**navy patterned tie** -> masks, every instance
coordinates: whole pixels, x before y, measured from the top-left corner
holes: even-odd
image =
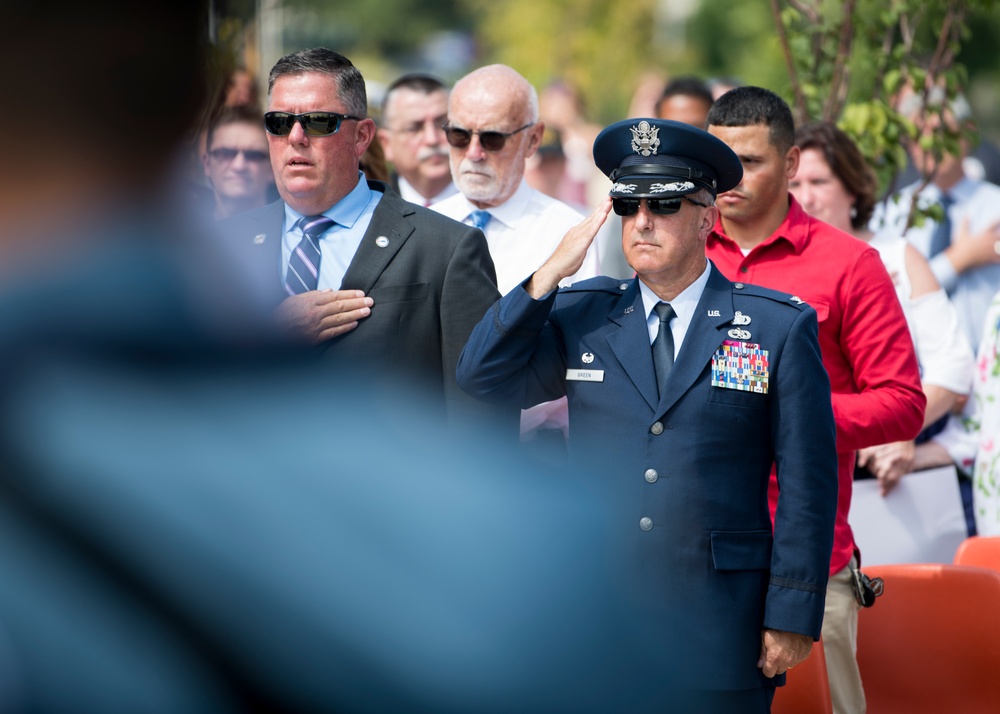
[[[485,232],[485,229],[492,217],[488,211],[484,210],[475,210],[470,215],[471,222],[473,226]]]
[[[285,289],[290,296],[317,289],[321,254],[319,243],[319,238],[328,228],[334,224],[333,220],[324,215],[303,217],[299,224],[303,233],[303,238],[293,251],[290,257],[285,279]]]
[[[666,382],[674,361],[674,343],[669,322],[677,315],[670,304],[661,301],[654,307],[659,319],[659,329],[657,335],[652,344],[653,359],[659,393],[661,397],[665,390]]]
[[[949,214],[949,208],[954,202],[952,198],[946,193],[942,193],[939,202],[944,211],[943,219],[935,226],[932,234],[928,257],[932,258],[939,254],[950,246],[951,240],[952,225]]]

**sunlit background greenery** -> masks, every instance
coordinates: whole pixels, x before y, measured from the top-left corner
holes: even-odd
[[[560,79],[579,89],[591,120],[605,124],[626,117],[631,97],[643,78],[664,82],[671,76],[694,74],[704,77],[733,76],[745,82],[769,87],[790,99],[791,89],[769,0],[735,3],[727,0],[390,0],[214,0],[213,31],[220,49],[260,77],[282,53],[321,44],[349,56],[365,76],[376,101],[381,88],[405,71],[428,70],[450,81],[483,64],[499,62],[511,65],[539,87]],[[1000,13],[995,2],[968,1],[971,35],[964,39],[958,60],[968,68],[968,95],[985,134],[1000,139]],[[863,54],[853,61],[852,97],[863,99],[872,89],[864,83],[865,60]],[[896,0],[876,0],[861,8],[872,13]]]

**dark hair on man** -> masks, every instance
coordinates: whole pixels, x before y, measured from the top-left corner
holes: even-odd
[[[364,80],[360,72],[349,59],[334,51],[321,47],[303,50],[285,55],[277,61],[270,71],[268,82],[268,91],[269,97],[276,80],[282,77],[312,72],[326,73],[336,79],[338,88],[338,99],[344,105],[346,113],[363,118],[367,117],[367,94]]]
[[[874,172],[868,164],[855,143],[847,134],[829,122],[814,122],[800,127],[795,133],[795,143],[801,150],[814,149],[821,153],[832,172],[855,199],[855,211],[851,218],[851,224],[854,229],[866,227],[873,213],[876,202],[877,180]]]
[[[658,103],[675,96],[688,96],[697,98],[703,100],[709,108],[714,102],[713,96],[707,83],[700,78],[692,76],[682,76],[671,80],[665,87]]]
[[[758,125],[766,125],[769,129],[769,142],[783,154],[793,146],[795,138],[795,129],[793,116],[787,103],[775,93],[767,89],[753,86],[745,86],[732,89],[717,99],[708,114],[708,126],[740,127]]]
[[[232,124],[251,124],[259,128],[262,134],[264,133],[262,112],[256,106],[244,105],[239,105],[228,107],[222,107],[210,120],[206,135],[206,149],[212,149],[214,133],[220,127]]]
[[[380,109],[384,119],[391,98],[398,89],[405,89],[427,95],[440,91],[448,91],[448,87],[443,80],[431,74],[414,72],[402,75],[392,82],[385,91]]]

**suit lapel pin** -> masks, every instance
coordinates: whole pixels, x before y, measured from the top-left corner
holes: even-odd
[[[255,235],[252,242],[256,245],[260,245],[264,243],[266,239],[266,234],[262,233],[258,233],[260,234]]]
[[[389,244],[389,239],[384,236],[378,236],[375,241],[376,245],[381,248],[386,248]]]
[[[739,326],[744,326],[750,324],[751,320],[750,316],[744,315],[739,311],[736,311],[733,319],[731,324]]]

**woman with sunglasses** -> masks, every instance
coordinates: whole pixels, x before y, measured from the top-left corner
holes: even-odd
[[[796,143],[801,149],[798,171],[790,183],[790,191],[808,213],[867,242],[877,249],[893,279],[913,338],[921,368],[923,390],[927,398],[924,428],[934,424],[950,413],[969,390],[972,378],[973,356],[961,331],[955,310],[935,278],[925,258],[903,238],[880,235],[876,240],[867,226],[875,207],[877,183],[874,174],[852,139],[830,122],[818,122],[800,127],[796,132]],[[879,479],[883,496],[891,491],[902,476],[912,470],[915,445],[910,441],[870,447],[859,452],[858,463]]]

